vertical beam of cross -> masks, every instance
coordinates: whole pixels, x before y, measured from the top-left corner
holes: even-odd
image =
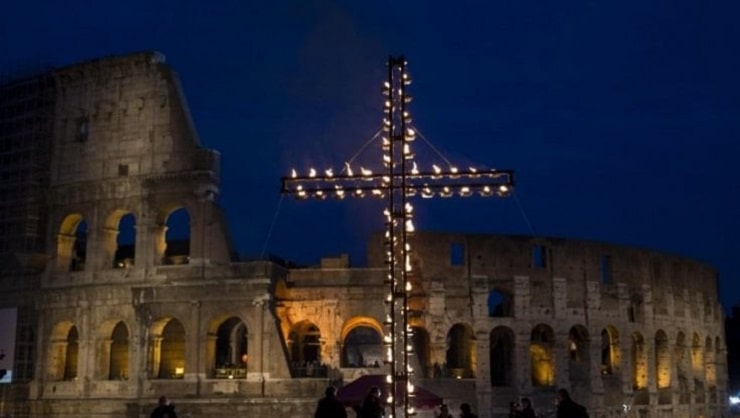
[[[307,175],[299,176],[295,169],[291,176],[281,178],[282,193],[300,198],[335,198],[372,196],[386,199],[387,205],[384,210],[385,230],[383,246],[387,268],[385,280],[387,294],[384,301],[387,306],[386,333],[383,339],[386,348],[387,382],[389,386],[387,402],[390,409],[389,418],[396,416],[407,417],[415,415],[413,402],[412,331],[409,319],[409,296],[412,289],[412,255],[411,238],[414,231],[413,210],[410,199],[418,194],[423,198],[459,196],[466,197],[476,194],[485,197],[505,197],[511,192],[514,182],[512,170],[480,170],[472,167],[462,170],[454,166],[443,169],[434,165],[431,170],[420,171],[415,163],[411,145],[416,136],[407,107],[412,98],[407,93],[407,87],[411,82],[405,58],[390,56],[388,60],[388,78],[383,85],[384,105],[383,133],[381,146],[383,169],[380,175],[362,167],[357,175],[347,162],[341,174],[335,175],[333,169],[326,169],[322,175],[311,167]]]

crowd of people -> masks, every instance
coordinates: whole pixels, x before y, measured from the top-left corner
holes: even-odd
[[[319,400],[315,411],[314,418],[348,418],[345,405],[337,397],[337,390],[335,386],[328,386],[325,391],[324,397]],[[357,418],[385,418],[385,409],[381,399],[382,393],[379,387],[372,387],[360,405],[354,408]],[[572,400],[569,393],[566,389],[559,389],[556,393],[556,418],[589,418],[586,408]],[[537,418],[531,400],[524,396],[520,400],[511,402],[509,406],[509,418]],[[174,410],[174,406],[166,396],[160,396],[157,406],[151,414],[150,418],[178,418]],[[478,418],[472,411],[471,404],[461,403],[459,418]],[[447,404],[441,404],[436,418],[454,418],[450,412]]]
[[[337,391],[334,386],[330,386],[325,390],[325,395],[318,403],[315,413],[313,418],[347,418],[346,406],[336,397]],[[361,405],[353,407],[357,418],[385,418],[385,409],[381,399],[382,393],[379,387],[372,387],[363,401]],[[555,418],[589,418],[586,408],[574,401],[566,389],[559,389],[556,393],[556,405]],[[510,402],[508,418],[538,418],[530,398],[523,397],[517,401]],[[477,418],[477,414],[473,413],[470,403],[461,403],[460,408],[459,418]],[[448,404],[441,404],[435,418],[452,418],[456,417],[450,412]]]

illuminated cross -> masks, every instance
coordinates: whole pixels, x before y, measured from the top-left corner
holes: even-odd
[[[474,195],[503,197],[509,194],[513,186],[513,172],[509,170],[479,170],[472,167],[462,170],[452,166],[445,169],[434,166],[428,171],[418,170],[410,144],[417,138],[407,107],[411,100],[406,91],[411,81],[406,69],[406,59],[401,56],[388,59],[388,78],[383,87],[385,116],[383,120],[382,155],[383,169],[378,174],[362,167],[355,173],[348,162],[337,175],[332,168],[319,173],[312,167],[307,175],[298,175],[294,169],[291,176],[282,178],[282,193],[301,198],[335,198],[372,196],[387,199],[387,205],[384,211],[385,226],[384,251],[388,268],[385,280],[388,292],[385,301],[388,308],[385,324],[387,332],[383,340],[386,348],[386,363],[389,367],[387,381],[389,388],[387,402],[391,410],[388,418],[393,418],[396,407],[401,409],[399,416],[408,417],[415,414],[412,402],[414,389],[411,378],[413,372],[409,361],[412,354],[411,329],[409,322],[409,300],[412,273],[410,236],[414,232],[413,211],[410,198],[419,195],[424,198]]]

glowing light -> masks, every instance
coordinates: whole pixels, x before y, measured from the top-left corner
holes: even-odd
[[[413,223],[411,219],[410,219],[406,221],[406,228],[408,232],[414,232],[415,230]]]
[[[332,178],[334,174],[333,175],[333,171],[330,167],[330,169],[325,170],[325,174],[326,176]]]
[[[314,168],[310,168],[309,173],[309,177],[316,177],[316,173],[317,174],[315,169]]]
[[[371,170],[367,169],[363,168],[365,167],[360,167],[360,169],[362,176],[372,176],[373,172]]]
[[[350,165],[348,162],[345,162],[345,167],[347,172],[347,176],[351,176],[350,177],[354,175]]]
[[[416,163],[415,160],[412,164],[411,174],[416,175],[420,174]]]
[[[295,169],[292,169],[291,172],[291,176],[292,178],[296,178],[297,177],[297,173]]]
[[[441,168],[435,164],[434,163],[432,167],[435,174],[440,174],[441,172]]]
[[[509,191],[509,190],[508,186],[504,185],[500,185],[499,188],[499,192],[504,193],[508,193]]]

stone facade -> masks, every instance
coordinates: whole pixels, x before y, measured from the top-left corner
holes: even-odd
[[[39,120],[54,127],[52,136],[38,139],[50,144],[48,157],[40,160],[49,181],[38,186],[44,191],[43,211],[30,211],[25,222],[43,212],[46,226],[44,252],[33,246],[3,252],[1,307],[18,309],[13,383],[4,388],[3,412],[15,417],[146,417],[161,393],[173,399],[181,416],[310,416],[326,384],[348,384],[358,376],[383,372],[384,268],[380,235],[370,238],[367,268],[351,268],[346,256],[323,259],[318,267],[300,268],[269,260],[247,262],[236,259],[217,199],[219,192],[219,153],[201,146],[175,75],[158,53],[141,53],[86,62],[42,75],[53,87],[53,110]],[[414,234],[414,295],[409,299],[418,384],[442,396],[455,409],[462,402],[470,402],[482,418],[506,415],[509,401],[528,395],[541,415],[551,414],[555,389],[565,387],[597,417],[635,416],[718,417],[726,412],[727,384],[725,340],[715,273],[709,266],[678,256],[603,243],[549,238],[418,232]],[[185,236],[169,236],[176,213],[186,217]]]

